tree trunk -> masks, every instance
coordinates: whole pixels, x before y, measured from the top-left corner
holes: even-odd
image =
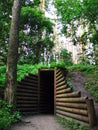
[[[8,104],[10,104],[14,103],[15,87],[16,87],[17,75],[17,67],[18,51],[18,47],[19,31],[19,22],[20,16],[21,4],[21,0],[14,0],[12,11],[12,19],[10,31],[9,41],[8,50],[7,61],[6,76],[6,83],[5,96],[5,100],[6,100]]]
[[[44,13],[45,11],[45,0],[40,0],[41,4],[40,2],[40,8]]]

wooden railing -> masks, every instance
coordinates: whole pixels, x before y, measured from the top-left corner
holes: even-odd
[[[18,83],[16,91],[16,108],[21,112],[24,114],[30,114],[28,113],[33,114],[38,113],[38,76],[36,75],[30,74],[27,76],[19,82]]]
[[[58,68],[54,68],[56,69],[46,72],[45,71],[47,70],[41,71],[40,69],[38,77],[37,75],[30,74],[23,79],[19,82],[18,83],[16,91],[16,107],[24,114],[28,114],[28,113],[32,114],[54,112],[55,115],[57,115],[61,117],[70,117],[75,119],[81,123],[87,126],[92,127],[96,124],[95,112],[94,107],[93,101],[92,99],[88,99],[88,97],[81,97],[81,92],[75,92],[71,89],[73,88],[68,87],[66,81],[66,73],[67,73],[65,69]],[[54,103],[54,107],[53,105]]]
[[[81,92],[75,92],[71,89],[73,88],[68,87],[66,81],[66,76],[64,70],[64,69],[59,68],[55,68],[55,112],[57,116],[64,117],[64,118],[66,117],[70,117],[75,119],[81,123],[87,126],[92,127],[96,124],[95,112],[94,107],[93,101],[92,99],[88,99],[88,97],[81,97]]]

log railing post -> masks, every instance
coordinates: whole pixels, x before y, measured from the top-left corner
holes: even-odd
[[[40,69],[38,69],[38,114],[40,111]]]
[[[54,69],[54,113],[56,116],[56,66]]]
[[[94,106],[93,100],[91,99],[86,99],[87,106],[88,114],[89,122],[89,126],[92,127],[95,125],[96,125],[96,116]]]

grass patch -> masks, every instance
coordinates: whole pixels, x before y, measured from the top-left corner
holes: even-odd
[[[61,124],[65,129],[66,130],[90,130],[88,128],[80,124],[75,120],[71,118],[65,117],[67,118],[63,118],[57,117],[57,122]]]
[[[0,130],[8,130],[8,127],[13,123],[15,123],[21,120],[22,117],[18,111],[13,111],[13,106],[12,105],[8,105],[5,101],[1,100],[0,101]]]

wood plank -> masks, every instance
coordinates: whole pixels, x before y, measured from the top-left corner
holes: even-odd
[[[16,96],[23,96],[34,97],[38,97],[38,95],[37,94],[29,93],[22,93],[18,92],[17,94],[16,92]]]
[[[57,87],[67,84],[65,83],[67,82],[63,81],[61,82],[57,84],[56,83],[56,87]]]
[[[57,76],[56,74],[56,81],[65,76],[62,75],[64,74],[61,74]]]
[[[20,104],[35,104],[39,101],[37,100],[20,100],[16,99],[17,103],[17,105]]]
[[[69,93],[66,93],[57,95],[56,98],[60,98],[69,97],[80,97],[81,95],[81,93],[79,92],[73,92]]]
[[[32,83],[36,83],[37,85],[38,81],[39,80],[25,78],[26,79],[23,79],[20,81],[25,83],[26,82]]]
[[[60,102],[56,102],[56,106],[62,106],[67,107],[74,108],[87,109],[87,104],[85,103],[66,103]]]
[[[19,99],[22,100],[27,100],[25,99],[32,100],[38,100],[38,98],[36,97],[29,97],[17,96],[18,101]]]
[[[63,77],[63,75],[61,71],[57,73],[56,74],[56,81],[58,76],[59,78],[62,77]]]
[[[65,81],[65,78],[63,77],[59,79],[56,81],[56,84],[61,83],[59,82]]]
[[[58,110],[56,110],[56,113],[59,114],[73,118],[77,119],[78,120],[83,121],[89,123],[89,120],[87,116],[75,114],[71,113]]]
[[[66,93],[72,92],[72,88],[67,88],[62,90],[56,91],[56,95]]]
[[[20,108],[27,107],[36,107],[37,109],[38,105],[39,104],[17,104],[16,108],[17,107],[19,108],[22,107]]]
[[[33,83],[25,82],[22,82],[18,83],[19,85],[30,86],[38,86],[38,83]]]
[[[29,89],[25,88],[27,89],[23,88],[18,88],[16,91],[16,93],[37,93],[37,88],[30,89],[28,88]]]
[[[86,98],[88,97],[83,97],[79,98],[57,98],[56,101],[59,102],[68,102],[68,103],[72,102],[73,104],[73,102],[77,103],[77,102],[81,103],[85,103],[86,102]]]
[[[18,108],[19,110],[24,111],[37,111],[37,107],[27,108],[23,107],[25,108],[21,107],[23,108]]]
[[[86,100],[87,106],[88,114],[90,127],[92,127],[97,124],[96,120],[96,116],[94,106],[93,100],[92,99],[88,99]]]
[[[23,89],[33,90],[36,89],[37,91],[38,87],[37,85],[28,86],[30,85],[20,85],[22,84],[18,85],[17,86],[16,90]]]
[[[58,87],[56,87],[56,91],[57,91],[68,88],[66,84]]]
[[[83,115],[88,116],[88,114],[87,110],[78,109],[74,108],[70,108],[58,106],[56,106],[56,110],[59,110],[72,113],[75,114]]]

